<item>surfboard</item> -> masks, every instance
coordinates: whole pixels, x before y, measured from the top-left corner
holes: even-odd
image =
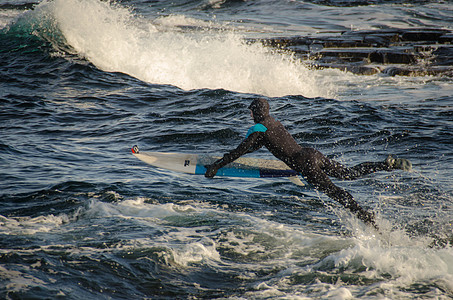
[[[303,186],[309,187],[309,184],[299,176],[300,174],[290,168],[283,162],[278,160],[254,158],[246,158],[242,157],[218,170],[216,176],[227,177],[250,178],[268,178],[287,177],[294,183]],[[197,175],[204,175],[206,171],[206,166],[213,163],[221,157],[198,154],[167,152],[141,152],[136,145],[132,149],[132,154],[137,158],[151,166],[167,170]]]

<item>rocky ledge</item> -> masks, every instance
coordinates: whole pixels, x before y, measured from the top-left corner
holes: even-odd
[[[390,75],[413,76],[419,76],[432,75],[453,77],[453,32],[445,29],[424,29],[392,29],[348,31],[335,34],[325,34],[306,37],[300,36],[251,40],[249,42],[260,42],[269,47],[294,53],[296,57],[306,62],[309,67],[318,69],[327,68],[336,68],[358,74],[367,75],[382,73]]]

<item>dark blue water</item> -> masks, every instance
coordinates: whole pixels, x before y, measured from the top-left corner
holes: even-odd
[[[204,299],[293,299],[320,298],[411,299],[453,298],[453,181],[453,95],[452,77],[441,76],[411,77],[382,75],[360,76],[332,69],[312,70],[290,54],[277,52],[261,45],[245,43],[245,39],[295,35],[308,36],[350,29],[409,28],[453,28],[451,2],[374,1],[372,5],[357,1],[141,1],[54,0],[39,3],[31,1],[0,2],[0,297],[7,299],[97,299],[101,298]],[[376,214],[382,234],[376,234],[323,194],[305,191],[285,179],[209,179],[155,169],[142,163],[130,154],[130,147],[137,143],[142,150],[152,151],[221,154],[237,146],[252,123],[247,107],[256,96],[268,97],[273,115],[285,125],[301,144],[313,147],[347,165],[384,159],[389,153],[412,160],[413,172],[377,173],[352,182],[334,181],[352,193],[359,203]],[[272,158],[264,149],[250,156]]]

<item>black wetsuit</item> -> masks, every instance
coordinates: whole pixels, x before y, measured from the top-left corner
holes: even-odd
[[[374,216],[359,206],[350,193],[340,188],[333,184],[329,177],[330,176],[342,179],[352,180],[364,175],[383,170],[389,170],[389,166],[385,162],[367,163],[363,163],[350,168],[344,166],[339,163],[328,158],[316,149],[300,146],[282,124],[269,115],[269,103],[264,99],[255,99],[249,107],[253,114],[254,120],[256,124],[250,128],[245,140],[235,149],[224,155],[222,159],[216,161],[213,165],[209,166],[205,176],[210,177],[214,177],[218,169],[235,160],[246,153],[254,151],[264,146],[276,157],[286,163],[289,167],[303,175],[305,179],[317,189],[323,192],[333,199],[337,201],[354,213],[362,220],[375,226]]]

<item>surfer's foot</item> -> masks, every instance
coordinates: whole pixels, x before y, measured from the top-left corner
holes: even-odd
[[[388,155],[388,156],[385,161],[386,165],[387,163],[388,169],[389,171],[397,169],[402,169],[400,170],[408,171],[412,170],[412,164],[409,160],[401,158],[395,158],[391,155]]]

